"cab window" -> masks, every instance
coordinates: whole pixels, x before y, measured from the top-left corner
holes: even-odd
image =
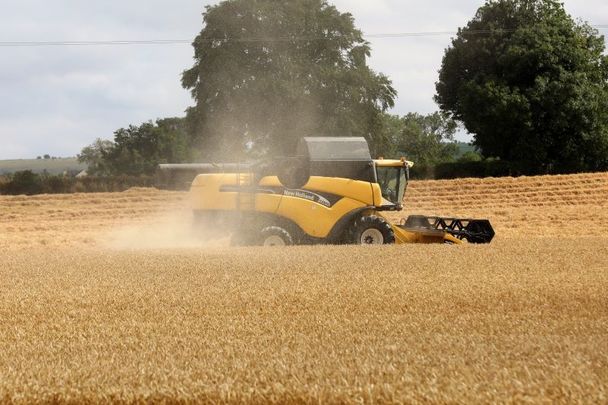
[[[401,205],[402,204],[405,188],[407,182],[405,170],[403,167],[377,167],[377,177],[381,190],[383,198],[393,204]]]

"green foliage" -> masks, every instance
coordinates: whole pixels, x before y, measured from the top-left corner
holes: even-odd
[[[9,181],[1,185],[0,190],[3,194],[10,194],[17,195],[21,194],[30,195],[42,193],[42,186],[40,176],[30,170],[25,170],[23,171],[18,171],[8,176]]]
[[[21,195],[31,195],[47,193],[58,193],[67,192],[74,178],[72,178],[59,175],[39,174],[28,169],[23,171],[19,171],[7,176],[7,180],[0,184],[0,194]]]
[[[416,165],[432,165],[453,160],[458,151],[458,147],[454,140],[457,124],[445,114],[436,112],[428,115],[423,115],[416,113],[410,113],[402,117],[388,114],[383,115],[383,138],[385,142],[382,146],[380,151],[385,157],[398,158],[405,155],[409,160],[414,161]]]
[[[185,120],[178,118],[158,119],[155,123],[150,122],[144,123],[139,126],[131,126],[115,131],[114,141],[97,139],[94,143],[84,148],[78,157],[79,161],[88,164],[88,174],[99,175],[125,175],[130,176],[153,175],[159,163],[177,163],[186,161],[190,159],[189,139],[185,127]]]
[[[458,152],[455,157],[459,158],[463,155],[468,152],[474,152],[479,153],[477,147],[470,143],[458,141],[457,140],[456,145],[458,148]]]
[[[340,12],[324,0],[226,0],[215,6],[208,6],[204,14],[204,27],[193,43],[195,51],[195,65],[183,73],[182,82],[184,88],[190,89],[197,106],[188,109],[188,122],[207,159],[239,160],[246,156],[292,153],[299,137],[314,135],[337,136],[364,136],[374,144],[381,127],[381,113],[393,105],[396,94],[388,78],[371,70],[365,63],[371,49],[359,30],[355,28],[352,15]]]
[[[438,83],[436,99],[442,110],[450,112],[455,119],[462,121],[469,132],[475,134],[475,143],[485,155],[518,162],[529,172],[596,170],[608,168],[608,58],[603,54],[605,47],[603,37],[586,24],[576,24],[557,0],[489,0],[480,9],[467,26],[461,29],[444,56]]]
[[[381,119],[381,129],[378,137],[379,141],[376,142],[375,149],[377,156],[382,156],[386,158],[400,158],[406,153],[400,150],[399,140],[405,128],[404,119],[398,115],[383,113]]]
[[[459,162],[479,162],[483,160],[483,158],[478,152],[474,151],[466,151],[456,160]]]
[[[115,144],[111,141],[98,138],[90,145],[83,148],[81,152],[77,157],[80,163],[84,163],[88,166],[87,171],[89,174],[104,173],[111,171],[108,167],[109,163],[107,159]]]
[[[107,176],[103,177],[89,176],[82,178],[77,178],[68,176],[58,175],[38,174],[26,169],[26,171],[19,171],[0,179],[0,194],[15,195],[58,194],[80,192],[110,192],[123,191],[133,187],[150,187],[155,186],[156,178],[149,176]]]

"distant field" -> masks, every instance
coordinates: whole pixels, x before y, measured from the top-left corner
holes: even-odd
[[[17,171],[30,170],[37,173],[41,173],[45,170],[51,174],[60,174],[66,171],[81,171],[86,169],[86,165],[78,162],[77,158],[58,158],[56,159],[28,159],[6,160],[0,160],[0,175],[13,173]]]
[[[320,403],[606,403],[608,399],[608,279],[608,173],[574,175],[442,181],[413,181],[407,191],[404,215],[416,213],[490,218],[498,234],[490,245],[309,246],[277,248],[228,248],[225,240],[206,244],[193,236],[187,194],[142,188],[116,193],[0,197],[0,402],[109,402]]]

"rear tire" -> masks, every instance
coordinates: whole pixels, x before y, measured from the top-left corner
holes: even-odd
[[[259,245],[264,246],[286,246],[293,245],[293,239],[291,235],[288,231],[283,228],[276,226],[269,226],[262,229],[260,233],[260,241]]]
[[[352,238],[353,243],[362,245],[369,244],[391,244],[395,243],[395,235],[391,225],[383,218],[375,215],[371,215],[367,216],[363,216],[356,220],[353,227]]]

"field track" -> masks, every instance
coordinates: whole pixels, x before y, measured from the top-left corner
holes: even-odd
[[[604,403],[608,401],[608,218],[608,174],[594,174],[496,179],[412,182],[406,196],[406,215],[413,213],[490,218],[498,234],[493,244],[481,246],[414,245],[373,247],[335,246],[276,248],[228,248],[223,241],[207,246],[191,236],[187,194],[136,188],[123,193],[0,197],[0,402],[198,401],[215,402],[519,402]]]

